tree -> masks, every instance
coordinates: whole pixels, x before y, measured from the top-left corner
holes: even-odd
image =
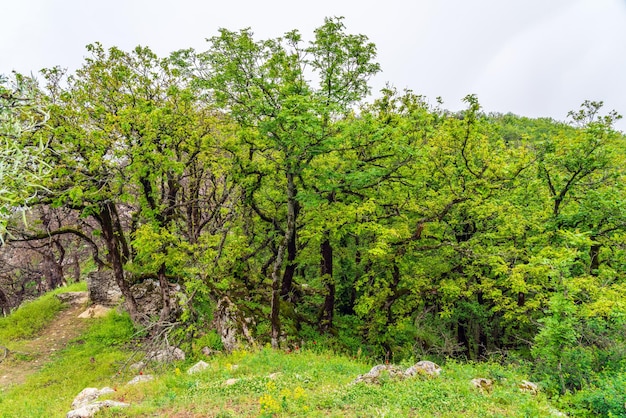
[[[34,197],[37,190],[41,188],[45,176],[46,166],[40,158],[46,144],[36,136],[36,132],[44,126],[48,119],[46,108],[36,82],[33,78],[23,76],[15,73],[12,80],[0,74],[0,239],[3,244],[8,219],[15,210]]]
[[[106,50],[99,44],[87,46],[92,55],[75,75],[68,77],[67,86],[61,84],[62,71],[55,69],[46,71],[53,111],[51,124],[49,161],[54,168],[55,181],[50,190],[39,202],[68,207],[96,221],[106,248],[107,261],[125,298],[131,316],[136,323],[146,324],[147,320],[135,300],[131,287],[136,282],[151,278],[159,280],[163,305],[158,323],[167,322],[176,307],[172,305],[170,290],[171,281],[184,286],[184,279],[192,274],[184,269],[189,263],[179,257],[203,250],[197,245],[203,232],[208,229],[215,234],[227,215],[224,205],[230,200],[233,188],[226,183],[224,175],[227,164],[217,163],[221,155],[214,143],[229,129],[221,116],[195,94],[184,72],[173,61],[159,58],[147,48],[138,47],[129,53],[114,47]],[[67,227],[55,232],[86,236],[78,227]],[[212,170],[221,165],[223,171]]]
[[[250,29],[234,32],[222,29],[219,36],[210,40],[211,48],[201,56],[207,67],[206,86],[213,94],[218,104],[224,106],[241,127],[242,149],[240,160],[242,175],[247,178],[246,203],[260,219],[266,222],[273,237],[270,274],[271,280],[271,340],[274,347],[279,346],[280,328],[280,298],[291,293],[297,246],[297,231],[301,208],[297,193],[305,186],[301,181],[303,170],[331,149],[336,133],[333,129],[333,122],[343,117],[369,92],[366,80],[380,69],[374,61],[376,48],[362,35],[347,35],[341,18],[325,19],[324,25],[315,30],[315,39],[305,46],[299,33],[295,30],[280,38],[256,42]],[[318,82],[316,87],[309,77]],[[271,200],[262,199],[269,194]],[[274,192],[268,194],[268,187]]]

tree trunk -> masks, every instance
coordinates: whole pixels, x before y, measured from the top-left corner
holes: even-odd
[[[271,314],[270,318],[271,324],[271,344],[273,348],[279,348],[280,344],[280,303],[281,281],[280,270],[282,266],[285,252],[287,249],[290,238],[295,235],[297,205],[296,196],[297,192],[294,180],[294,175],[289,168],[286,175],[287,179],[287,227],[285,230],[285,234],[278,248],[277,254],[272,271],[272,285],[271,308]]]
[[[161,290],[162,304],[159,321],[161,325],[170,319],[171,312],[171,298],[170,293],[169,282],[166,277],[166,267],[164,263],[162,263],[159,269],[158,274],[159,283]]]
[[[320,323],[321,330],[325,332],[329,331],[333,325],[333,319],[336,287],[334,282],[333,273],[333,250],[330,241],[329,232],[327,229],[324,234],[320,247],[321,260],[320,273],[327,290],[321,314]]]
[[[100,212],[96,217],[102,229],[102,234],[107,246],[108,253],[107,257],[112,267],[115,279],[125,299],[125,302],[132,321],[136,324],[140,324],[142,318],[136,302],[124,273],[123,265],[126,261],[128,256],[128,248],[121,244],[125,242],[122,235],[121,225],[116,215],[117,213],[113,203],[105,203],[101,208]]]
[[[294,277],[297,265],[295,261],[297,254],[297,235],[296,230],[294,227],[292,233],[288,238],[287,245],[287,262],[282,280],[281,292],[280,294],[283,300],[287,300],[294,301],[293,288],[293,277]],[[297,208],[296,206],[296,217],[297,215]]]

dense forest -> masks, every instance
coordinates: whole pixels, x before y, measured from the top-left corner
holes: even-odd
[[[0,192],[3,242],[0,264],[0,305],[5,314],[31,296],[82,278],[90,271],[111,271],[134,323],[166,331],[179,344],[211,331],[216,309],[225,304],[242,329],[241,339],[280,348],[315,339],[347,352],[360,350],[372,357],[396,361],[403,358],[531,361],[537,378],[553,394],[624,382],[626,361],[626,172],[624,135],[613,128],[619,114],[602,109],[602,102],[586,101],[563,122],[484,112],[476,95],[465,96],[466,110],[453,113],[413,92],[387,87],[370,98],[369,78],[380,71],[374,45],[363,35],[349,34],[340,18],[331,18],[316,30],[309,43],[296,30],[276,39],[256,40],[251,30],[225,31],[208,40],[207,51],[180,50],[163,59],[144,46],[128,51],[91,44],[83,66],[71,75],[59,67],[43,70],[41,80],[16,74],[0,80]],[[162,297],[161,312],[146,319],[132,286],[148,280],[158,283]]]

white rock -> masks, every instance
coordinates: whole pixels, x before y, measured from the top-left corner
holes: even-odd
[[[235,378],[231,378],[227,380],[222,384],[225,386],[231,386],[238,382],[240,380]]]
[[[148,353],[147,358],[150,360],[158,362],[166,362],[180,360],[185,360],[185,353],[180,349],[176,347],[169,347],[165,349],[158,350]]]
[[[131,405],[121,402],[109,400],[105,401],[95,402],[70,411],[66,414],[66,418],[90,418],[94,416],[99,410],[103,408],[114,407],[127,407]]]
[[[414,376],[418,374],[424,374],[432,376],[438,376],[441,372],[441,367],[435,363],[430,361],[420,361],[414,365],[408,368],[404,373],[407,376]]]
[[[201,360],[200,361],[195,364],[195,365],[188,369],[187,373],[191,375],[192,374],[199,372],[207,368],[209,365],[205,362]]]
[[[130,381],[127,383],[130,385],[146,382],[150,381],[154,379],[154,376],[152,375],[139,375],[135,377]]]
[[[72,409],[79,408],[92,402],[99,398],[100,396],[105,394],[114,392],[114,390],[108,387],[102,389],[92,388],[86,388],[77,395],[71,405]]]

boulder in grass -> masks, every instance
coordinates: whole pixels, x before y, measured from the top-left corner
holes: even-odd
[[[440,374],[442,370],[440,366],[433,362],[429,361],[420,361],[407,369],[404,373],[406,377],[412,377],[417,375],[436,376]]]
[[[200,360],[193,366],[187,370],[187,373],[191,375],[192,374],[197,373],[206,369],[209,365],[205,362],[201,360]]]
[[[523,380],[522,381],[519,385],[519,389],[523,392],[529,392],[527,393],[537,394],[539,389],[537,384],[534,383],[529,381]]]
[[[136,384],[150,381],[154,379],[154,376],[152,375],[136,375],[132,380],[128,382],[129,385],[133,385]]]
[[[481,393],[486,391],[487,392],[491,391],[491,390],[493,386],[493,382],[491,379],[483,378],[476,378],[471,380],[472,385],[480,391]]]
[[[79,408],[92,402],[98,399],[102,395],[115,392],[114,390],[108,387],[105,387],[101,389],[93,388],[85,388],[76,396],[71,405],[72,409]]]
[[[381,364],[373,367],[368,373],[359,376],[351,383],[355,384],[360,382],[378,384],[383,376],[386,375],[393,379],[400,379],[405,378],[404,371],[397,366],[393,365],[385,365]]]
[[[148,353],[146,357],[148,360],[158,362],[169,362],[174,361],[185,360],[185,353],[180,349],[176,347],[169,347],[162,349],[153,351]]]
[[[66,414],[66,418],[90,418],[92,417],[103,408],[118,407],[127,407],[131,405],[121,402],[110,400],[106,400],[104,401],[100,401],[87,404],[79,408],[70,411]]]
[[[101,408],[118,407],[126,407],[130,405],[128,404],[112,400],[97,401],[98,398],[103,395],[114,392],[114,390],[108,387],[100,389],[94,388],[86,388],[78,394],[72,403],[71,407],[72,409],[66,414],[66,418],[89,418],[94,416]]]

